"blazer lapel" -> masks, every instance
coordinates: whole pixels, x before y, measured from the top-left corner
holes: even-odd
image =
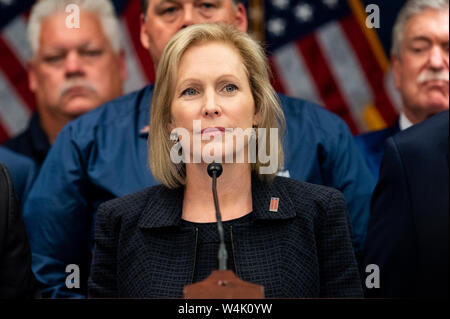
[[[283,256],[285,252],[285,248],[284,244],[285,240],[286,222],[296,216],[296,214],[293,203],[284,187],[275,186],[275,183],[270,184],[266,184],[253,177],[252,182],[253,214],[254,218],[252,224],[234,226],[231,231],[234,261],[236,268],[236,274],[244,280],[263,285],[265,290],[265,296],[269,297],[283,290],[283,282],[282,278],[283,270]],[[278,199],[278,207],[277,211],[270,211],[271,201],[274,198]]]
[[[145,295],[151,298],[160,298],[177,296],[181,299],[184,285],[192,283],[195,262],[196,230],[184,230],[179,227],[181,220],[184,188],[170,189],[160,185],[155,191],[157,192],[150,198],[158,200],[149,200],[146,205],[143,213],[138,223],[139,229],[139,236],[142,236],[141,242],[146,243],[143,246],[145,250],[142,255],[136,257],[147,269],[151,269],[150,279],[146,284],[146,291]]]

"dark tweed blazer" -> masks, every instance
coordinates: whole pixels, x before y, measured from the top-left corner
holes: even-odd
[[[355,297],[362,297],[362,290],[351,240],[351,229],[345,202],[341,193],[331,188],[299,182],[287,178],[277,177],[272,184],[263,183],[253,177],[252,188],[254,221],[248,225],[239,225],[232,228],[233,251],[237,276],[247,281],[263,285],[266,298]],[[96,218],[95,249],[89,281],[89,297],[177,298],[183,296],[183,287],[191,283],[194,272],[196,241],[196,231],[180,229],[183,195],[183,188],[172,190],[160,185],[149,188],[137,193],[109,201],[100,206]],[[280,198],[278,212],[269,212],[271,196]]]

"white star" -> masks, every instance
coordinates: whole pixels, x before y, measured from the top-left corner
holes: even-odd
[[[272,0],[272,2],[273,6],[278,8],[282,10],[287,8],[289,5],[289,0]]]
[[[322,0],[323,3],[331,9],[334,9],[338,4],[339,0]]]
[[[276,36],[280,36],[281,35],[285,32],[286,24],[284,20],[280,18],[276,18],[268,21],[268,25],[267,27],[268,31]]]
[[[299,4],[299,5],[295,7],[295,15],[299,21],[300,20],[302,22],[306,22],[311,20],[313,15],[313,11],[311,6],[305,3],[301,4]]]

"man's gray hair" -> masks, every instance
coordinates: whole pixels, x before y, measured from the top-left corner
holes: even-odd
[[[449,8],[449,0],[408,0],[404,6],[403,6],[398,15],[393,29],[392,38],[392,43],[391,54],[398,57],[401,57],[401,44],[402,46],[404,28],[409,19],[427,9],[443,10]]]
[[[140,0],[141,8],[141,10],[144,16],[146,16],[149,2],[149,0]],[[243,3],[243,0],[232,0],[233,4],[236,5],[240,3]]]
[[[38,52],[40,33],[43,20],[60,11],[65,12],[65,8],[69,5],[74,4],[78,6],[81,11],[85,10],[94,13],[99,17],[102,27],[104,33],[109,40],[112,47],[115,52],[119,52],[121,48],[120,33],[119,22],[114,10],[113,6],[109,0],[40,0],[32,7],[28,25],[28,39],[34,56]]]

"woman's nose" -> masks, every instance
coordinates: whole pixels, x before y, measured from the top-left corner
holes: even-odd
[[[212,93],[208,93],[205,95],[205,99],[204,106],[202,112],[203,116],[209,117],[214,116],[220,116],[222,113],[221,107],[219,105],[215,96],[216,95]]]

